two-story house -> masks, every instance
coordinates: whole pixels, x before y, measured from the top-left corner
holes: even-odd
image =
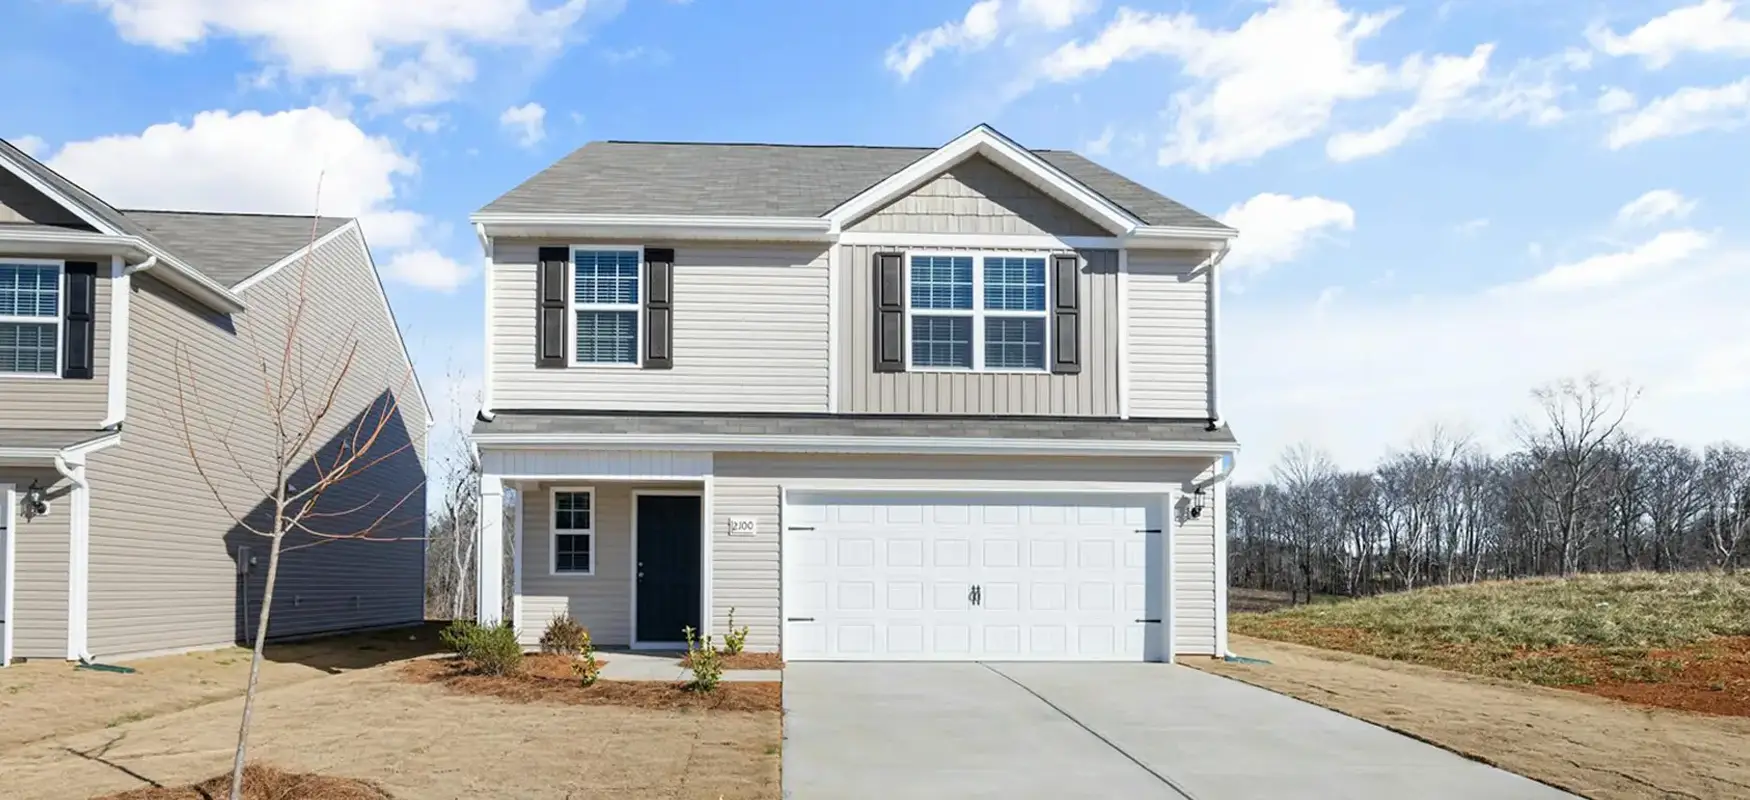
[[[6,142],[0,141],[0,659],[0,666],[18,659],[109,659],[228,645],[254,636],[268,563],[268,541],[248,529],[266,530],[277,452],[286,452],[273,423],[314,434],[304,452],[317,457],[354,444],[349,433],[385,423],[371,449],[386,459],[325,494],[310,527],[332,535],[383,523],[400,542],[342,540],[289,553],[281,563],[269,634],[278,637],[419,622],[423,616],[424,446],[430,415],[357,222],[349,219],[119,210]],[[294,484],[309,488],[313,462],[286,464]],[[323,398],[308,396],[338,385],[331,412],[316,414]],[[310,545],[304,530],[287,541]]]
[[[1174,655],[1225,652],[1224,481],[1236,443],[1217,406],[1217,267],[1236,231],[1071,152],[1027,149],[983,125],[936,149],[636,142],[592,142],[511,190],[471,217],[487,254],[484,408],[472,434],[483,462],[479,616],[496,621],[505,605],[530,643],[554,614],[568,610],[604,644],[672,647],[687,626],[721,636],[730,617],[751,629],[750,647],[794,659],[939,659],[1168,660]]]

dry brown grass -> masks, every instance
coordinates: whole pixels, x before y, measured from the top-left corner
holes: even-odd
[[[1468,675],[1362,655],[1234,636],[1230,644],[1237,653],[1270,661],[1264,666],[1195,659],[1184,660],[1189,666],[1244,681],[1395,730],[1470,757],[1595,799],[1624,800],[1652,797],[1731,798],[1750,796],[1750,719],[1692,714],[1626,704],[1568,691]]]
[[[713,691],[695,691],[684,684],[659,681],[631,681],[601,680],[587,687],[571,672],[567,658],[563,673],[551,662],[564,656],[532,656],[525,660],[525,670],[512,676],[487,676],[473,673],[463,661],[454,658],[417,660],[401,665],[399,674],[409,682],[437,684],[455,692],[490,697],[518,703],[556,703],[572,705],[613,705],[655,710],[698,710],[744,712],[769,712],[782,710],[781,684],[776,682],[723,682]]]
[[[247,800],[389,800],[394,796],[370,781],[305,773],[288,772],[268,765],[251,764],[245,767],[242,796]],[[228,797],[232,786],[231,775],[227,773],[195,784],[167,787],[151,787],[120,792],[102,796],[95,800],[211,800]]]
[[[1548,686],[1599,687],[1622,684],[1653,684],[1680,680],[1701,657],[1716,650],[1720,638],[1750,636],[1750,576],[1703,573],[1668,574],[1628,573],[1496,582],[1428,589],[1336,603],[1302,606],[1261,614],[1235,614],[1229,619],[1233,632]],[[1729,678],[1719,691],[1729,690]]]
[[[737,654],[729,654],[725,653],[721,655],[722,668],[726,670],[782,670],[786,666],[780,654],[765,652],[744,652]],[[684,668],[691,668],[691,655],[683,655],[679,663]]]

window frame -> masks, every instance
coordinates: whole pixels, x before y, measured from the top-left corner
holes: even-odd
[[[572,368],[629,369],[643,369],[646,348],[645,335],[645,309],[648,287],[645,249],[643,245],[623,244],[574,244],[569,247],[569,255],[566,282],[568,319],[567,366]],[[637,301],[632,304],[579,303],[576,294],[578,252],[621,252],[630,251],[637,253]],[[634,360],[630,362],[580,362],[578,344],[579,334],[578,314],[583,311],[635,312]]]
[[[1051,312],[1053,299],[1052,260],[1059,251],[951,250],[903,250],[902,289],[906,318],[904,343],[906,371],[920,373],[1049,375],[1052,362]],[[912,257],[972,257],[972,309],[935,309],[915,308],[912,304]],[[985,309],[985,261],[986,257],[1007,258],[1042,258],[1045,263],[1044,308],[1038,311]],[[970,368],[919,366],[913,362],[914,316],[971,317],[973,362]],[[998,317],[1041,319],[1044,326],[1041,344],[1043,359],[1041,368],[994,368],[985,366],[985,319]]]
[[[56,293],[57,305],[53,321],[55,328],[54,342],[55,352],[55,369],[50,373],[28,372],[10,372],[0,371],[0,378],[45,379],[61,379],[65,371],[66,348],[65,343],[65,328],[67,295],[66,260],[0,257],[0,263],[34,267],[50,266],[56,268]],[[33,316],[0,315],[0,323],[43,324],[48,318]]]
[[[596,534],[599,511],[596,492],[593,486],[556,486],[549,489],[549,502],[547,518],[549,576],[558,578],[585,577],[595,577],[598,561],[598,538]],[[587,537],[589,545],[589,563],[587,571],[571,570],[559,570],[557,564],[557,539],[562,532],[566,535]],[[588,496],[589,510],[589,527],[584,529],[559,528],[557,519],[558,509],[557,498],[558,494],[582,494]]]

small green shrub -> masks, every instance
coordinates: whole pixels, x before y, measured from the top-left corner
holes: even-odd
[[[735,607],[729,608],[727,624],[728,630],[724,637],[724,650],[730,655],[736,655],[743,652],[750,630],[746,625],[739,628],[735,627],[734,615]]]
[[[582,685],[586,687],[594,684],[599,678],[601,666],[596,658],[593,644],[587,630],[583,630],[581,636],[576,657],[571,666],[572,671],[580,680]]]
[[[539,645],[541,653],[577,656],[581,654],[583,648],[589,641],[588,631],[567,612],[561,612],[551,619],[539,641]]]
[[[521,668],[523,653],[515,629],[508,623],[492,626],[481,626],[471,621],[456,621],[449,626],[439,635],[444,645],[470,664],[473,670],[482,674],[496,676],[513,674]]]
[[[701,640],[695,638],[695,630],[688,625],[684,630],[688,654],[688,663],[694,675],[694,679],[689,687],[694,690],[707,692],[714,691],[720,683],[723,671],[722,656],[712,645],[710,636],[706,636]]]

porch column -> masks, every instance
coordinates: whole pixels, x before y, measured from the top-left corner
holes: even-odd
[[[496,625],[502,620],[504,545],[503,518],[503,486],[500,476],[487,474],[480,478],[480,498],[478,511],[479,529],[476,545],[477,553],[477,623],[484,625]]]

